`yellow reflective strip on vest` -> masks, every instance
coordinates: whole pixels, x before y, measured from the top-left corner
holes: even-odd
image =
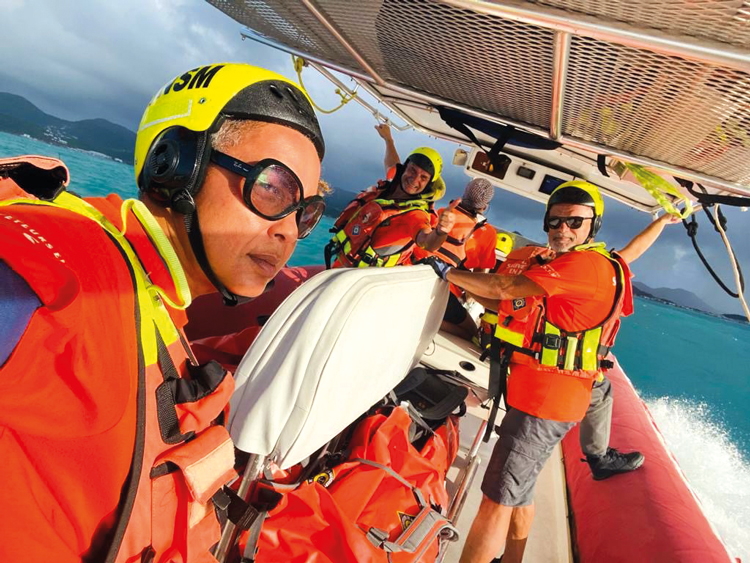
[[[335,233],[333,238],[343,244],[344,243],[348,240],[346,234],[343,229],[342,229]]]
[[[602,327],[599,328],[591,330],[585,332],[582,341],[582,348],[581,352],[582,360],[582,369],[590,371],[599,370],[598,351],[602,330]]]
[[[496,327],[494,335],[500,340],[508,343],[515,346],[519,347],[523,347],[524,339],[524,334],[513,331],[499,324]]]
[[[53,202],[29,199],[14,199],[0,202],[0,206],[9,206],[15,204],[28,204],[61,208],[76,213],[96,222],[99,226],[111,234],[117,244],[127,257],[133,271],[136,284],[135,291],[140,312],[140,338],[146,364],[154,364],[157,360],[157,348],[155,335],[153,331],[155,324],[167,346],[179,339],[179,332],[172,321],[159,296],[131,245],[120,231],[97,209],[83,200],[66,192],[62,192]]]
[[[498,324],[498,314],[486,311],[481,315],[481,320],[489,324],[496,325]]]
[[[391,255],[385,262],[383,265],[385,267],[392,267],[398,265],[399,260],[401,255],[401,253]]]
[[[578,344],[578,340],[576,337],[568,336],[565,356],[563,367],[563,369],[568,370],[575,370],[575,355],[577,350]]]
[[[429,209],[429,205],[427,201],[421,200],[407,200],[403,201],[379,199],[375,199],[374,202],[384,208],[394,206],[408,210],[419,209],[426,211]]]
[[[376,255],[372,247],[368,247],[362,254],[363,258],[365,256],[369,258],[371,262],[367,262],[360,258],[357,262],[357,268],[363,268],[370,267],[373,263],[373,258],[376,266],[377,262]]]
[[[141,320],[142,331],[151,330],[144,321],[150,318],[154,322],[166,345],[168,346],[179,339],[179,332],[175,326],[168,312],[161,302],[161,295],[163,291],[152,283],[140,260],[123,233],[118,230],[98,209],[85,201],[64,191],[54,200],[54,204],[85,216],[93,220],[110,233],[125,252],[136,275],[138,296],[142,315]],[[155,336],[149,333],[147,338],[142,338],[145,358],[148,364],[157,361],[157,350]],[[145,212],[150,214],[144,205]],[[188,289],[188,302],[190,301]],[[142,223],[147,233],[149,232]]]
[[[555,349],[547,348],[542,344],[542,351],[540,363],[543,365],[552,366],[557,366],[558,360],[559,350]],[[560,330],[556,327],[548,322],[546,322],[545,325],[544,335],[560,335]]]
[[[357,267],[361,268],[370,267],[392,267],[397,265],[401,256],[401,253],[394,254],[389,256],[385,259],[381,258],[374,249],[370,245],[361,255],[366,256],[372,260],[368,263],[361,259],[357,261]]]
[[[175,303],[160,287],[154,286],[162,298],[170,307],[181,310],[186,309],[191,303],[191,296],[186,276],[173,247],[154,217],[143,202],[133,199],[127,199],[121,207],[121,218],[123,226],[123,234],[127,232],[127,219],[131,210],[136,217],[156,248],[157,252],[163,260],[175,285],[175,292],[179,302]]]

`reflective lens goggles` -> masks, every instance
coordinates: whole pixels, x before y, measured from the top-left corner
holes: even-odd
[[[303,200],[304,192],[301,182],[294,172],[281,162],[273,159],[264,159],[252,165],[213,149],[210,159],[216,165],[245,178],[242,194],[245,203],[253,212],[267,220],[274,221],[282,219],[295,212],[299,240],[307,237],[320,220],[325,209],[325,204],[322,197],[317,195]]]
[[[546,224],[549,229],[557,229],[561,227],[563,223],[573,230],[580,228],[585,220],[592,219],[594,217],[582,217],[578,216],[564,217],[557,217],[551,216],[546,219]]]

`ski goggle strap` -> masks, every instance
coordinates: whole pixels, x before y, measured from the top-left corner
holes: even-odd
[[[242,191],[243,201],[251,211],[269,221],[276,221],[282,219],[295,212],[298,231],[298,239],[302,239],[309,235],[320,220],[325,209],[325,204],[322,197],[317,195],[305,199],[302,183],[294,172],[281,162],[273,159],[264,159],[254,164],[249,164],[214,149],[211,154],[211,161],[218,166],[245,178]]]

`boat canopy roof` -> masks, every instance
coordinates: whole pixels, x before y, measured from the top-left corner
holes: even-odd
[[[561,144],[558,153],[595,162],[599,154],[650,167],[702,184],[712,192],[750,195],[750,0],[704,2],[635,0],[553,0],[493,2],[482,0],[208,0],[250,30],[250,37],[303,57],[319,65],[348,74],[413,126],[430,134],[468,145],[476,145],[444,119],[446,108],[491,124],[506,124],[539,140]],[[498,137],[475,123],[469,127],[478,142],[490,148]],[[648,202],[634,206],[648,210]]]

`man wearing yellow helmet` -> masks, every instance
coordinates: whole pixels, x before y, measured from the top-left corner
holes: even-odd
[[[620,317],[632,313],[632,297],[628,265],[620,256],[607,253],[603,244],[592,242],[602,223],[603,201],[596,186],[582,180],[561,184],[550,196],[544,218],[544,229],[548,234],[548,247],[527,246],[511,252],[497,274],[472,273],[449,268],[444,264],[432,263],[441,277],[463,288],[499,314],[492,345],[491,386],[493,395],[499,398],[507,381],[507,403],[511,407],[503,418],[497,442],[482,485],[484,496],[461,557],[462,562],[486,562],[493,558],[507,538],[503,562],[521,562],[533,515],[533,491],[538,474],[554,447],[590,408],[593,387],[611,363],[605,358],[614,341]],[[618,454],[624,463],[621,471],[636,469],[643,461],[641,454]],[[607,399],[602,392],[597,400]]]
[[[402,165],[388,126],[379,124],[376,128],[381,137],[386,141],[386,154],[385,158],[386,180],[359,194],[345,209],[336,221],[333,228],[334,236],[326,248],[326,265],[330,266],[332,258],[336,258],[334,267],[342,266],[365,267],[369,266],[388,267],[407,263],[415,246],[432,251],[440,247],[445,241],[455,222],[453,209],[461,200],[456,201],[440,214],[433,229],[430,216],[433,203],[445,194],[445,184],[441,177],[442,160],[438,152],[428,147],[421,147],[414,150]]]
[[[238,515],[245,513],[221,488],[234,477],[234,448],[221,420],[233,388],[233,377],[215,362],[198,365],[181,332],[190,298],[219,289],[228,305],[259,295],[291,255],[297,240],[307,235],[319,219],[324,206],[317,192],[324,141],[307,95],[286,78],[263,69],[241,64],[217,64],[192,69],[163,86],[147,107],[138,130],[134,166],[142,201],[110,197],[84,200],[66,192],[67,170],[58,160],[21,158],[0,161],[0,317],[13,321],[0,323],[0,434],[0,477],[4,484],[0,502],[4,540],[0,545],[1,561],[115,561],[208,560],[219,535],[218,511]]]

